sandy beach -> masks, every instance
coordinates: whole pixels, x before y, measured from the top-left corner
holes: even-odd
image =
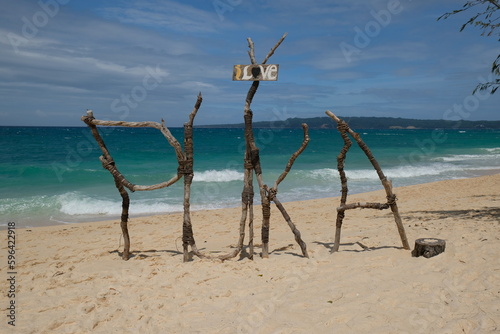
[[[0,332],[29,333],[369,333],[494,333],[500,328],[500,174],[468,179],[451,180],[399,188],[395,185],[399,208],[411,248],[417,238],[438,238],[446,240],[446,252],[432,258],[412,257],[410,250],[404,250],[391,212],[365,209],[347,211],[342,231],[340,251],[330,255],[334,239],[337,198],[283,203],[307,245],[310,258],[303,258],[289,228],[277,209],[272,208],[269,259],[257,257],[252,261],[241,256],[224,262],[194,258],[192,262],[182,263],[182,214],[132,218],[129,225],[133,258],[123,262],[118,253],[123,247],[118,220],[16,230],[15,298],[8,298],[10,273],[7,267],[7,230],[1,231],[0,282],[2,312]],[[241,208],[192,212],[192,220],[197,246],[201,251],[215,255],[231,252],[237,241]],[[385,192],[380,191],[348,196],[348,203],[358,201],[385,202]],[[255,215],[256,244],[260,246],[260,207],[256,206]],[[15,299],[15,326],[8,325],[9,303]]]

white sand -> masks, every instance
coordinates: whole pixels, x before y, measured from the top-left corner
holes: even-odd
[[[0,332],[31,333],[321,333],[492,333],[500,330],[500,174],[476,178],[447,181],[394,189],[406,231],[412,249],[415,239],[427,237],[446,239],[447,247],[444,253],[432,258],[412,258],[409,250],[403,250],[391,211],[348,210],[343,226],[340,252],[333,254],[328,253],[333,243],[338,198],[332,198],[283,204],[306,241],[311,259],[303,258],[290,230],[276,208],[272,209],[269,260],[256,257],[254,261],[239,257],[225,262],[195,259],[188,263],[182,263],[181,226],[183,217],[179,214],[131,219],[129,224],[133,257],[124,262],[117,253],[121,250],[119,221],[113,221],[17,230],[16,327],[7,326],[8,287],[6,230],[0,232],[0,285],[2,309]],[[197,246],[204,252],[228,253],[237,242],[240,208],[193,212],[192,219]],[[385,192],[377,192],[349,196],[348,201],[385,202]],[[260,245],[260,208],[256,207],[256,242]],[[366,251],[357,242],[370,247]]]

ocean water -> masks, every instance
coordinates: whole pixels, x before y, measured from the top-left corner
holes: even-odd
[[[16,221],[18,228],[113,219],[121,214],[121,199],[110,173],[102,167],[99,158],[101,153],[87,127],[0,127],[0,228],[5,227],[9,221]],[[395,188],[403,186],[447,179],[464,178],[500,172],[500,130],[386,130],[356,130],[361,135]],[[191,203],[193,210],[240,206],[243,183],[243,156],[245,147],[243,129],[218,129],[196,128],[194,132],[195,153]],[[154,129],[110,127],[100,129],[107,146],[120,170],[132,183],[146,185],[162,182],[176,174],[177,164],[174,151],[159,131]],[[291,171],[279,187],[278,197],[282,202],[338,196],[340,187],[336,158],[343,144],[339,134],[335,129],[311,129],[309,146],[296,161]],[[256,143],[260,150],[264,181],[271,187],[285,167],[291,155],[301,144],[303,136],[302,129],[254,129]],[[183,179],[170,187],[159,190],[132,193],[130,211],[131,216],[169,213],[182,210]],[[350,194],[382,189],[378,176],[364,154],[354,142],[348,154],[345,167],[349,181]],[[172,128],[172,133],[182,144],[183,128]],[[256,190],[256,204],[261,201]]]

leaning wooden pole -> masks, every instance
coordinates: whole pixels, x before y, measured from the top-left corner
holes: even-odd
[[[348,151],[352,145],[352,142],[347,134],[347,124],[344,122],[338,122],[337,125],[338,130],[344,142],[344,145],[341,150],[337,158],[337,170],[338,168],[341,184],[341,193],[340,210],[337,210],[336,225],[335,237],[333,251],[338,251],[340,245],[341,231],[342,226],[345,215],[345,209],[342,208],[346,205],[348,191],[347,178],[344,170],[345,164],[345,159]]]
[[[194,254],[200,257],[205,257],[197,249],[194,237],[190,214],[190,194],[191,186],[194,175],[193,166],[194,168],[194,156],[193,133],[193,122],[202,102],[202,97],[200,93],[195,104],[194,108],[189,117],[189,121],[184,124],[184,160],[180,161],[179,162],[178,174],[182,174],[184,177],[184,196],[183,207],[184,211],[183,220],[183,234],[182,238],[183,242],[183,261],[185,262],[189,261],[189,251],[188,247],[190,246]]]
[[[130,199],[128,193],[122,185],[115,179],[115,184],[122,198],[122,211],[120,225],[124,241],[124,247],[122,255],[122,259],[128,260],[130,255],[130,239],[128,229],[128,222],[129,212],[128,214],[129,209]]]
[[[383,186],[386,192],[387,206],[380,205],[379,210],[389,206],[394,216],[395,220],[402,243],[404,249],[410,249],[410,248],[398,209],[396,202],[396,196],[392,191],[392,183],[387,179],[370,150],[360,137],[358,133],[354,132],[346,123],[330,111],[326,111],[326,114],[334,120],[339,126],[339,130],[341,133],[349,133],[363,151],[376,171]],[[355,207],[362,207],[373,208],[374,204],[372,203],[360,204],[357,206],[346,207],[345,201],[341,205],[338,209],[338,212]],[[336,234],[336,242],[333,251],[337,251],[340,243],[340,230],[338,220],[337,221],[338,238]],[[347,191],[346,180],[345,183],[345,196],[347,196]],[[344,181],[342,181],[343,185],[343,200],[344,198]],[[345,135],[342,136],[346,144]],[[339,164],[339,173],[340,171],[340,162]],[[343,169],[343,161],[342,163],[342,171]]]
[[[253,171],[257,175],[261,175],[262,172],[260,164],[259,151],[255,143],[252,124],[253,114],[250,108],[254,96],[259,86],[259,81],[254,81],[251,86],[247,94],[244,111],[244,117],[245,129],[244,133],[246,146],[244,161],[244,167],[247,173],[245,173],[244,186],[245,200],[247,204],[249,233],[249,240],[248,244],[249,248],[249,258],[253,260],[254,250],[254,216],[253,207],[254,199],[253,176]],[[249,37],[249,45],[254,46]],[[253,48],[251,48],[252,52],[253,54]]]
[[[122,209],[120,225],[124,241],[124,248],[122,254],[122,259],[128,260],[130,255],[130,238],[128,230],[128,223],[130,199],[128,193],[123,185],[123,178],[121,178],[119,174],[115,173],[116,174],[111,173],[114,179],[116,187],[122,198]],[[88,111],[86,115],[82,119],[90,128],[94,138],[98,144],[103,154],[100,159],[103,165],[103,167],[109,170],[110,166],[114,166],[115,164],[99,132],[95,124],[93,124],[94,117],[92,111]]]

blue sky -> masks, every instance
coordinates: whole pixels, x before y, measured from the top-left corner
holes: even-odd
[[[8,1],[3,0],[0,19],[0,125],[81,126],[80,118],[87,109],[93,109],[96,118],[129,121],[158,121],[163,118],[169,126],[181,126],[186,120],[201,90],[204,101],[194,124],[242,123],[245,97],[251,82],[231,80],[233,64],[249,64],[247,37],[254,39],[257,62],[262,61],[266,54],[286,31],[288,36],[268,63],[279,64],[278,81],[262,82],[253,103],[254,120],[279,120],[291,117],[322,117],[328,108],[340,116],[366,116],[432,119],[499,120],[500,94],[470,95],[479,81],[488,79],[492,62],[499,53],[498,37],[480,37],[480,30],[470,27],[459,33],[459,28],[473,13],[466,13],[441,21],[435,21],[441,14],[461,7],[466,1],[451,0],[433,1],[389,0],[289,1],[235,0],[171,1],[167,0],[107,1],[72,0]]]

